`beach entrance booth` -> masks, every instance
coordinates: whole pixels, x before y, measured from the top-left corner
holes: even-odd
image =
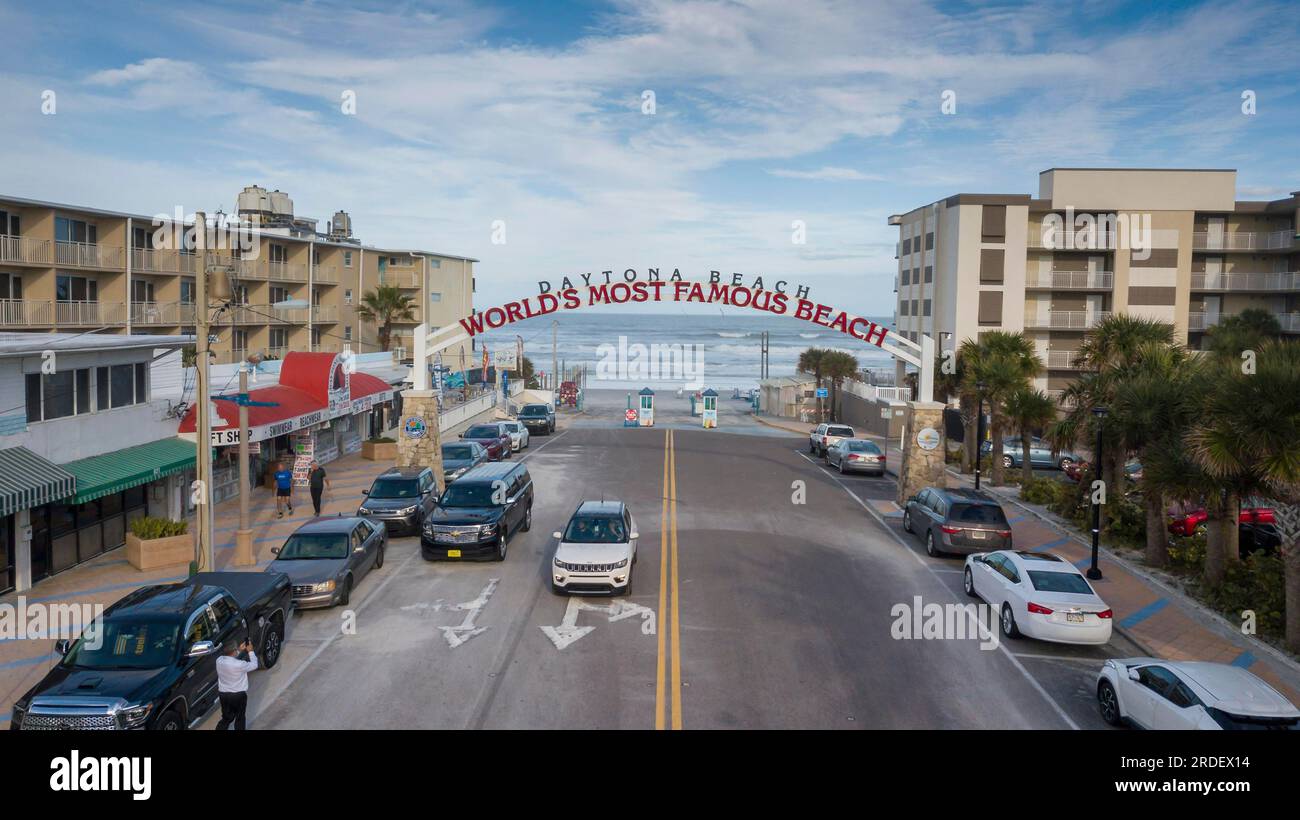
[[[654,391],[646,386],[639,393],[639,407],[638,418],[639,426],[644,427],[652,427],[654,418]]]
[[[702,421],[704,429],[716,428],[718,423],[718,409],[717,411],[718,393],[710,387],[702,393]]]

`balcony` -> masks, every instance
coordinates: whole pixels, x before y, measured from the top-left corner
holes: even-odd
[[[263,312],[270,313],[280,322],[300,324],[305,324],[308,320],[308,308],[288,308],[268,306],[261,306],[260,308]]]
[[[312,306],[312,323],[333,323],[338,321],[338,309],[337,305],[319,304]]]
[[[264,263],[267,274],[267,278],[273,281],[284,281],[307,282],[307,266],[302,264],[274,261]]]
[[[126,324],[126,303],[90,301],[68,301],[55,301],[55,323],[60,326],[104,326]]]
[[[1193,232],[1193,251],[1243,251],[1288,250],[1296,246],[1295,232],[1291,229],[1268,232],[1249,232],[1223,233]]]
[[[1109,290],[1113,288],[1114,272],[1102,271],[1041,270],[1027,272],[1026,288],[1070,290]]]
[[[47,301],[29,300],[0,299],[0,326],[9,327],[38,327],[51,326],[51,303]]]
[[[1246,292],[1250,291],[1271,292],[1300,290],[1300,272],[1262,272],[1233,271],[1216,273],[1191,273],[1191,290]]]
[[[325,284],[338,284],[342,270],[336,265],[323,266],[317,265],[312,272],[312,279],[314,283]]]
[[[11,263],[49,265],[52,261],[50,241],[12,235],[0,235],[0,262]]]
[[[1225,316],[1236,314],[1193,312],[1188,315],[1188,332],[1202,332],[1219,324]],[[1300,333],[1300,313],[1272,313],[1284,333]]]
[[[311,345],[311,352],[324,352],[335,353],[339,352],[339,343],[335,341],[333,342],[319,342]]]
[[[1117,233],[1097,230],[1066,230],[1062,231],[1044,230],[1040,227],[1030,226],[1027,238],[1027,247],[1034,249],[1072,251],[1112,251],[1117,248]]]
[[[1032,329],[1086,329],[1094,327],[1099,322],[1109,316],[1110,312],[1098,311],[1048,311],[1044,313],[1025,316],[1024,327]]]
[[[131,325],[172,326],[181,324],[181,303],[175,302],[132,302],[130,306]],[[193,321],[193,305],[188,303],[189,313],[189,322]]]
[[[400,271],[390,269],[379,274],[379,284],[405,289],[422,289],[422,278],[419,272],[410,270]]]
[[[1049,350],[1040,353],[1040,357],[1042,358],[1049,369],[1077,369],[1075,363],[1079,353],[1078,351],[1063,350]]]
[[[123,248],[80,242],[56,241],[56,265],[65,266],[86,267],[108,269],[120,269],[124,267],[124,255]]]

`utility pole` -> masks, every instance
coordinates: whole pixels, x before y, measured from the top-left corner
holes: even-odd
[[[240,363],[239,378],[239,387],[240,399],[238,409],[239,431],[239,527],[236,533],[234,564],[242,566],[255,564],[252,552],[252,534],[249,518],[250,496],[248,398],[248,361]]]
[[[552,354],[551,389],[558,389],[558,383],[557,379],[558,371],[558,344],[557,340],[558,326],[558,320],[553,319],[552,326]]]
[[[195,216],[196,282],[195,304],[197,419],[197,496],[195,500],[197,509],[196,559],[192,567],[194,572],[215,570],[213,555],[213,526],[211,505],[212,457],[210,403],[208,297],[206,216],[205,212],[197,212]]]

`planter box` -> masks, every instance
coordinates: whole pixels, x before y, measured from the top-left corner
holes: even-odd
[[[194,535],[188,534],[156,539],[143,540],[129,532],[126,537],[126,556],[129,563],[138,570],[151,570],[161,567],[188,563],[194,559]]]
[[[361,448],[361,452],[364,458],[374,461],[396,461],[398,454],[398,447],[397,442],[378,442],[364,441]]]

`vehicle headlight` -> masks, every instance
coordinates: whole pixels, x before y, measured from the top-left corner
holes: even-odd
[[[489,535],[495,533],[497,526],[496,524],[484,524],[480,526],[480,535]]]
[[[398,513],[400,515],[405,515],[413,513],[417,510],[417,505],[413,505],[406,508],[399,510]]]
[[[566,563],[557,558],[554,559],[554,564],[557,568],[566,570],[570,568]]]
[[[616,568],[621,568],[626,566],[629,560],[625,558],[612,565]]]
[[[362,507],[358,509],[358,515],[368,515],[372,512],[368,508]]]
[[[335,581],[332,579],[327,581],[321,582],[314,584],[312,588],[313,592],[317,593],[332,592],[335,588]]]
[[[459,468],[447,474],[447,477],[454,480],[454,479],[458,478],[467,472],[468,468]]]
[[[141,725],[146,722],[153,709],[153,703],[147,703],[147,704],[132,706],[122,709],[118,712],[119,718],[124,728],[132,728]]]

